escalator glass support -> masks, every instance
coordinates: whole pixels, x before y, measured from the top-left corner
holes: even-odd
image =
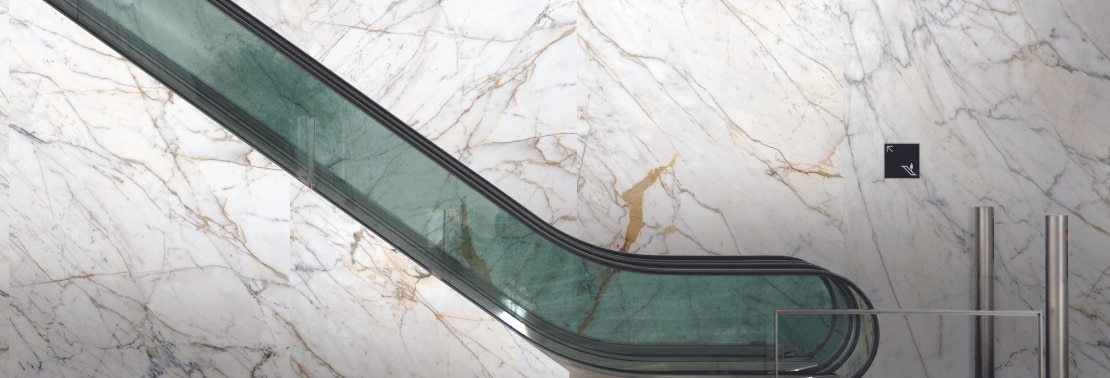
[[[470,299],[548,352],[589,369],[634,374],[768,374],[780,354],[798,362],[790,374],[859,376],[868,365],[850,364],[853,371],[842,371],[846,361],[870,360],[872,348],[860,348],[861,342],[876,342],[879,333],[872,317],[853,315],[827,315],[777,325],[782,348],[774,348],[774,309],[870,309],[868,298],[849,280],[799,259],[783,256],[683,257],[645,256],[616,252],[585,243],[553,228],[229,0],[192,1],[170,0],[45,0],[191,103]]]

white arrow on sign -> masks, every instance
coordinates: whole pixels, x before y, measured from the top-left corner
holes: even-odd
[[[886,151],[889,152],[893,152],[893,146],[886,146]]]

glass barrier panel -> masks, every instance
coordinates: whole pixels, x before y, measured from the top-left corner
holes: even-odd
[[[981,317],[992,318],[994,323],[994,369],[996,377],[1032,378],[1043,377],[1042,352],[1044,348],[1043,314],[1039,311],[886,310],[833,310],[781,309],[775,311],[775,348],[780,351],[775,356],[775,377],[788,377],[797,375],[796,369],[814,358],[798,352],[796,336],[806,325],[842,323],[847,324],[881,324],[881,347],[869,339],[871,332],[856,333],[865,336],[855,341],[855,347],[859,350],[848,354],[849,358],[836,372],[836,377],[852,377],[862,370],[868,371],[864,377],[926,378],[931,377],[974,377],[976,369],[976,325]]]
[[[359,219],[491,313],[512,315],[519,331],[565,353],[627,369],[646,367],[680,372],[695,371],[768,373],[773,359],[772,308],[846,309],[871,306],[859,289],[846,280],[808,263],[785,257],[741,257],[689,262],[690,268],[662,267],[661,259],[635,258],[588,246],[540,226],[497,191],[429,145],[427,141],[340,82],[273,35],[262,32],[225,0],[195,1],[163,0],[47,0],[290,172]],[[790,321],[778,335],[788,342],[793,354],[812,358],[808,371],[820,376],[855,358],[857,340],[872,338],[873,324],[860,319],[825,316]]]

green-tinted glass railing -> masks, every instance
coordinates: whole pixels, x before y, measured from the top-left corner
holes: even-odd
[[[649,257],[622,254],[590,246],[552,229],[284,40],[228,1],[138,0],[46,0],[371,228],[478,304],[554,354],[588,367],[640,373],[768,372],[778,352],[794,374],[835,373],[847,360],[861,360],[859,344],[877,339],[873,319],[856,316],[804,317],[804,321],[779,323],[781,350],[772,351],[774,309],[869,308],[866,298],[849,281],[799,260],[785,257],[683,258]],[[858,371],[841,372],[849,377]]]

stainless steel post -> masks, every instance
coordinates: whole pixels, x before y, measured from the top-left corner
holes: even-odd
[[[1047,215],[1046,220],[1046,335],[1047,344],[1045,349],[1047,377],[1052,378],[1067,378],[1069,369],[1068,332],[1068,217],[1064,215]]]
[[[984,311],[994,310],[994,230],[993,207],[976,207],[976,223],[977,227],[976,240],[976,251],[978,258],[977,270],[978,274],[977,310]],[[994,378],[994,320],[992,316],[978,316],[976,327],[976,370],[975,377],[980,378]]]

